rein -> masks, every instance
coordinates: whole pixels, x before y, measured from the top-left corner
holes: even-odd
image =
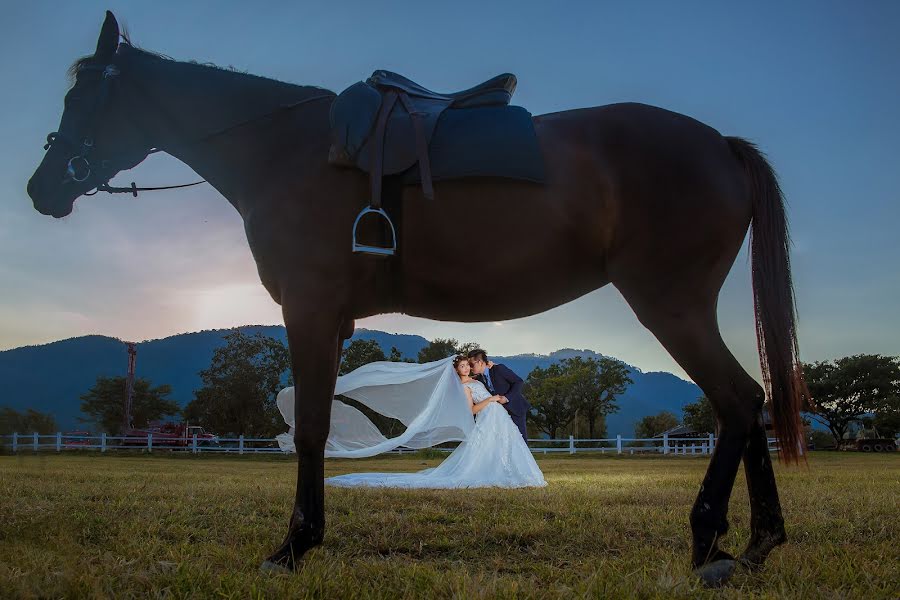
[[[100,160],[98,165],[92,165],[88,158],[95,147],[91,134],[101,111],[109,100],[111,81],[121,73],[115,65],[111,64],[106,66],[94,65],[83,65],[80,70],[91,70],[102,71],[101,91],[91,111],[86,136],[79,145],[68,136],[58,132],[48,134],[44,150],[49,149],[54,143],[62,142],[72,148],[77,148],[77,153],[68,160],[65,180],[83,182],[92,176],[100,178],[101,182],[83,195],[92,196],[102,191],[110,194],[121,193],[130,193],[136,198],[139,191],[156,191],[185,188],[202,184],[208,181],[202,180],[185,184],[150,187],[138,187],[134,181],[129,187],[110,186],[109,181],[118,171],[114,172],[105,178],[102,172],[110,169],[111,160]],[[333,92],[315,96],[281,106],[267,113],[230,125],[190,142],[181,145],[191,145],[206,141],[230,131],[280,112],[288,111],[310,102],[334,97]],[[141,161],[151,154],[164,151],[158,148],[151,148]]]

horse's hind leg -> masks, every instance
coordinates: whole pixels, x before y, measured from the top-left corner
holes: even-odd
[[[714,301],[704,301],[695,297],[689,300],[671,295],[657,296],[620,287],[622,292],[643,324],[650,330],[704,392],[711,402],[718,421],[718,441],[690,516],[693,538],[692,562],[696,573],[708,585],[721,585],[731,576],[736,564],[732,556],[719,548],[719,541],[728,529],[727,514],[728,504],[740,461],[747,445],[748,435],[763,402],[764,391],[743,369],[721,339],[716,320]]]
[[[786,541],[786,536],[781,508],[764,426],[760,415],[755,421],[750,433],[749,441],[744,454],[744,467],[749,490],[751,509],[751,538],[747,547],[740,557],[741,563],[751,569],[760,567],[772,549]]]
[[[337,314],[327,314],[328,302],[314,303],[307,300],[305,306],[320,307],[315,310],[303,310],[284,304],[284,311],[295,384],[295,446],[298,456],[298,474],[295,500],[286,537],[282,544],[262,565],[263,570],[283,569],[294,570],[300,567],[299,559],[310,549],[322,543],[324,536],[324,451],[330,427],[330,413],[342,342],[353,333],[353,320],[342,321]]]

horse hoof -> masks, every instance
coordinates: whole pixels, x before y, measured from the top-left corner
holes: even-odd
[[[261,573],[272,574],[292,574],[292,570],[283,565],[274,562],[270,560],[266,560],[261,564],[259,569]]]
[[[731,559],[720,559],[696,568],[693,573],[698,576],[706,587],[715,588],[720,587],[725,584],[734,572],[736,565],[736,561]]]

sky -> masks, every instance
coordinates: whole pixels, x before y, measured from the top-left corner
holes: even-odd
[[[137,45],[183,60],[210,62],[289,82],[341,90],[382,67],[402,73],[435,90],[463,89],[505,71],[517,73],[519,84],[513,102],[536,114],[627,101],[656,105],[697,118],[725,134],[746,137],[758,143],[778,171],[789,205],[802,360],[813,361],[860,353],[900,354],[900,235],[900,69],[900,3],[887,0],[859,3],[820,1],[732,3],[687,2],[268,2],[265,10],[250,2],[7,2],[0,30],[0,334],[0,350],[94,333],[139,341],[197,330],[282,322],[280,311],[260,285],[237,212],[208,185],[181,191],[80,198],[72,215],[58,221],[34,211],[24,187],[42,157],[45,134],[57,128],[70,62],[93,51],[106,8],[111,8]],[[615,289],[609,286],[560,307],[529,318],[478,324],[436,322],[402,315],[383,315],[357,321],[358,327],[478,342],[493,354],[546,353],[562,348],[590,348],[650,371],[684,372],[641,325]],[[724,339],[749,373],[759,378],[746,241],[719,298],[719,318]],[[193,172],[174,158],[159,153],[113,182],[151,186],[194,181]]]

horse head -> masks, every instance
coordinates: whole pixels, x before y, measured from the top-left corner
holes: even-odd
[[[73,65],[74,83],[64,98],[64,109],[58,129],[47,136],[46,154],[28,183],[27,190],[37,211],[58,218],[69,215],[77,198],[106,183],[117,173],[131,168],[145,159],[151,149],[145,142],[146,137],[136,125],[137,121],[129,112],[127,98],[123,97],[121,86],[122,72],[117,63],[120,33],[118,24],[113,14],[107,11],[94,54],[80,59]]]

